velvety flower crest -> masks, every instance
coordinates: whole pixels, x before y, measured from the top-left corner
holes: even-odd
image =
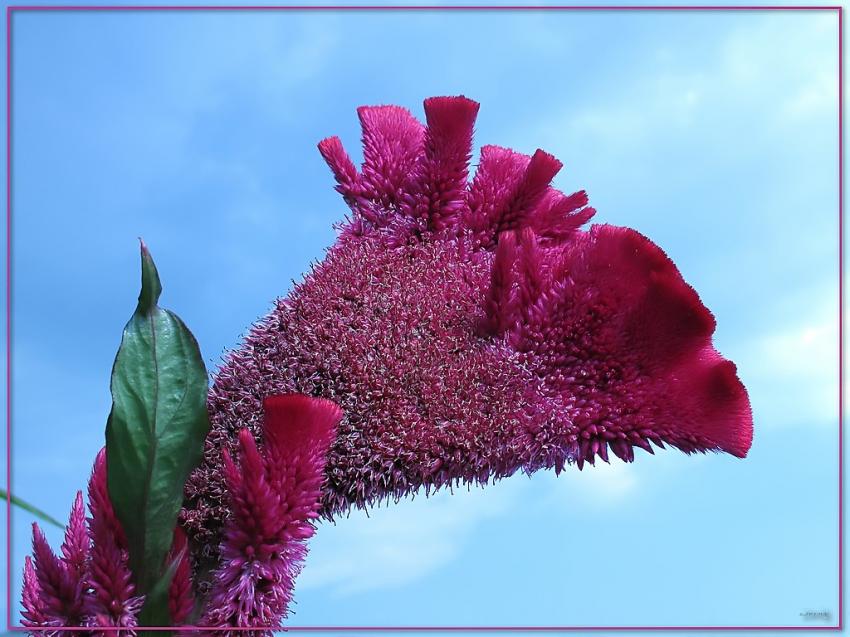
[[[550,185],[562,163],[541,149],[528,156],[498,146],[484,146],[471,179],[469,165],[478,104],[464,97],[438,97],[424,101],[426,125],[398,106],[360,107],[364,163],[358,169],[335,136],[318,145],[351,212],[338,241],[300,284],[251,330],[240,347],[228,355],[215,378],[209,401],[212,425],[202,465],[189,480],[183,523],[209,557],[215,555],[227,510],[248,505],[224,498],[226,484],[234,481],[232,463],[221,461],[222,450],[239,451],[244,467],[256,463],[245,428],[260,439],[264,396],[297,392],[336,401],[345,413],[329,452],[321,514],[328,517],[381,500],[458,483],[483,483],[515,473],[605,461],[612,455],[632,462],[636,450],[671,445],[687,453],[720,450],[743,458],[753,439],[749,399],[733,365],[712,347],[715,320],[663,250],[635,230],[603,224],[581,229],[595,213],[584,191],[566,195]],[[274,481],[257,468],[255,491],[274,504]],[[227,531],[234,541],[241,531]]]

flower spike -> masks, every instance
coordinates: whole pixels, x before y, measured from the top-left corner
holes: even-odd
[[[189,550],[188,539],[182,528],[176,527],[173,545],[168,557],[169,563],[177,560],[177,565],[169,587],[168,604],[169,612],[173,626],[189,623],[191,614],[195,605],[195,600],[193,588],[191,562]]]
[[[299,395],[271,396],[265,400],[263,432],[264,444],[262,452],[250,432],[244,429],[239,432],[239,466],[234,463],[228,451],[222,452],[232,514],[225,527],[224,537],[220,549],[221,563],[215,572],[209,601],[201,622],[205,626],[221,628],[225,634],[230,627],[277,627],[286,615],[295,579],[300,571],[306,552],[305,542],[314,532],[313,522],[319,509],[326,455],[342,413],[333,402]]]
[[[24,603],[26,612],[24,625],[31,627],[70,627],[83,626],[83,603],[84,581],[74,569],[73,565],[56,557],[38,525],[33,523],[33,561],[29,563],[29,572],[24,590]],[[70,631],[57,631],[57,634],[70,634]]]
[[[33,558],[26,557],[22,598],[24,625],[31,628],[57,627],[55,631],[46,631],[48,635],[70,637],[80,632],[60,628],[86,627],[92,629],[86,634],[128,636],[133,635],[143,598],[134,595],[132,576],[127,565],[126,545],[109,499],[106,484],[106,457],[103,448],[96,459],[88,489],[91,517],[86,524],[82,493],[77,493],[61,549],[62,557],[57,559],[38,526],[33,525]]]
[[[471,160],[473,128],[479,107],[478,103],[461,96],[430,98],[424,104],[427,125],[424,142],[424,152],[416,171],[414,192],[407,207],[411,216],[424,218],[432,229],[441,230],[455,226],[457,218],[466,206],[465,195],[469,161]]]
[[[358,111],[363,133],[364,162],[362,168],[361,185],[366,196],[376,204],[383,206],[393,206],[399,204],[409,175],[415,168],[422,149],[424,131],[422,125],[405,109],[395,106],[377,106],[375,107],[360,107]]]
[[[78,492],[73,505],[61,550],[64,561],[74,573],[81,575],[85,570],[89,544],[89,540],[86,527],[85,510],[83,502],[82,492]]]
[[[137,625],[137,616],[144,600],[136,594],[129,567],[125,535],[117,518],[108,495],[106,452],[104,447],[97,455],[88,488],[90,514],[89,531],[92,541],[88,579],[91,592],[86,599],[87,626],[109,628],[121,627],[131,629]],[[98,631],[105,636],[115,633],[111,631]],[[127,635],[132,634],[129,630],[116,632]]]

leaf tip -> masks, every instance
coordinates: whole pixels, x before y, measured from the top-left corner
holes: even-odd
[[[151,311],[157,305],[162,289],[157,269],[147,246],[140,236],[141,268],[142,274],[141,289],[138,300],[137,312],[145,314]]]

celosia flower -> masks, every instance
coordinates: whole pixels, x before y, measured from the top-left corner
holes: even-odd
[[[31,627],[60,627],[84,625],[84,602],[85,584],[84,573],[80,568],[79,556],[74,550],[80,546],[79,532],[86,536],[84,524],[80,529],[79,520],[84,518],[82,496],[79,492],[72,508],[61,557],[55,556],[39,526],[33,523],[33,559],[26,557],[22,597],[24,606],[23,625]],[[50,635],[67,635],[66,631],[48,631]]]
[[[100,634],[96,627],[135,627],[137,614],[141,607],[143,599],[135,595],[127,560],[124,537],[109,500],[106,484],[106,454],[101,450],[97,457],[89,484],[89,506],[91,514],[87,530],[82,493],[77,493],[59,558],[54,554],[37,524],[33,525],[33,560],[26,557],[22,598],[24,625],[30,627],[93,627],[92,634]],[[74,635],[73,631],[46,631],[48,635]],[[117,631],[119,635],[130,635],[133,631]]]
[[[247,429],[239,435],[240,462],[238,467],[225,449],[223,456],[230,513],[220,551],[221,560],[206,587],[208,595],[200,623],[211,628],[250,627],[277,627],[286,615],[295,578],[301,569],[306,552],[305,542],[314,532],[313,520],[318,517],[328,448],[334,439],[342,412],[333,402],[300,395],[273,396],[266,399],[262,452]],[[82,493],[77,493],[59,558],[53,553],[38,525],[34,525],[33,558],[26,557],[22,598],[25,627],[57,627],[47,635],[73,635],[60,627],[90,627],[93,635],[134,635],[144,598],[137,595],[128,563],[127,540],[109,498],[105,448],[96,458],[88,490],[91,515],[86,526]],[[196,605],[188,538],[178,527],[167,558],[172,574],[167,597],[169,615],[174,626],[190,623]],[[117,627],[130,630],[98,630]]]
[[[89,526],[91,541],[89,575],[89,584],[91,591],[86,600],[87,625],[101,627],[122,627],[131,628],[137,626],[137,615],[142,606],[143,598],[136,595],[128,560],[125,535],[116,516],[108,494],[106,456],[105,447],[97,454],[88,490],[91,515]],[[103,631],[104,636],[110,632]]]
[[[663,251],[635,230],[603,224],[580,230],[594,213],[583,191],[566,196],[549,185],[562,163],[540,149],[530,157],[498,146],[483,146],[475,176],[467,180],[477,103],[459,96],[425,100],[426,127],[401,107],[359,108],[365,159],[359,172],[335,136],[318,144],[353,215],[323,261],[255,327],[217,373],[209,401],[212,423],[203,465],[192,475],[186,492],[192,500],[183,521],[210,555],[216,551],[219,521],[227,514],[223,483],[233,480],[231,465],[221,463],[221,449],[235,450],[237,438],[248,458],[250,446],[242,427],[259,436],[264,395],[300,392],[337,401],[346,413],[329,455],[322,514],[329,517],[355,506],[455,483],[482,483],[523,471],[608,460],[610,453],[632,462],[635,446],[651,452],[667,443],[687,453],[712,450],[745,457],[753,437],[749,399],[733,365],[711,346],[715,320]]]
[[[211,591],[201,625],[221,628],[236,627],[277,627],[286,614],[295,578],[300,571],[306,552],[305,542],[315,532],[312,523],[318,514],[327,451],[336,434],[336,427],[343,413],[333,402],[297,395],[289,395],[266,398],[262,452],[258,449],[253,436],[247,429],[239,432],[239,466],[235,464],[227,450],[223,451],[223,464],[231,514],[226,523],[220,553],[221,562],[215,572]]]
[[[176,527],[173,545],[167,559],[169,564],[177,560],[176,566],[169,588],[168,604],[172,625],[183,625],[189,622],[195,603],[191,567],[191,560],[187,535],[181,528]]]
[[[41,616],[44,620],[42,626],[82,626],[83,616],[83,602],[84,582],[80,576],[73,572],[69,564],[54,554],[38,526],[33,526],[33,559],[35,579],[37,583],[38,606],[28,610],[32,616]],[[25,598],[33,599],[37,591],[31,591]]]

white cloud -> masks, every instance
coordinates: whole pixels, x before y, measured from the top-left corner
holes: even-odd
[[[574,466],[568,467],[565,473],[558,477],[552,473],[541,479],[552,482],[551,495],[559,503],[552,505],[562,508],[568,499],[571,507],[599,509],[617,506],[624,498],[634,496],[638,482],[638,469],[635,464],[625,463],[609,452],[610,465],[598,459],[595,466],[586,464],[581,472]]]
[[[569,466],[558,478],[552,471],[540,472],[530,480],[525,475],[517,475],[484,488],[456,489],[454,493],[443,491],[429,497],[418,497],[370,510],[368,515],[360,510],[334,524],[322,524],[310,545],[310,556],[298,581],[299,590],[322,588],[332,595],[344,596],[407,584],[435,572],[459,555],[484,524],[490,523],[503,516],[519,514],[525,508],[532,510],[540,506],[561,510],[566,507],[597,509],[615,506],[626,497],[634,497],[638,483],[637,468],[613,457],[610,465],[600,461],[593,468],[587,464],[583,472]]]
[[[343,596],[376,589],[397,587],[425,576],[440,568],[458,555],[480,525],[513,509],[522,493],[529,487],[528,478],[515,476],[484,488],[445,490],[429,497],[418,497],[370,510],[368,516],[362,511],[353,512],[349,517],[338,520],[335,525],[323,523],[310,544],[310,554],[303,572],[298,581],[298,589],[327,588],[332,595]]]
[[[818,72],[813,74],[809,80],[801,85],[796,92],[783,104],[782,111],[783,115],[789,119],[803,119],[827,112],[837,106],[837,81],[834,73],[826,72]]]
[[[810,118],[817,115],[829,116],[837,111],[837,14],[821,14],[798,20],[796,16],[774,16],[763,21],[759,25],[734,32],[722,48],[722,66],[729,80],[728,88],[760,99],[774,106],[773,112],[766,112],[765,117],[775,117],[778,125],[787,125],[791,119]]]
[[[804,310],[795,312],[796,318],[787,324],[778,326],[739,348],[741,354],[736,356],[742,377],[747,381],[757,426],[794,425],[835,425],[838,414],[838,311],[837,294],[834,290],[820,294],[820,299],[801,306]]]
[[[644,152],[660,139],[670,137],[670,129],[705,128],[718,121],[727,125],[742,118],[742,112],[759,111],[774,133],[784,131],[791,124],[835,115],[837,106],[837,23],[834,15],[814,16],[770,16],[766,18],[745,20],[704,52],[705,61],[696,72],[688,65],[677,65],[673,53],[662,47],[631,71],[629,81],[617,83],[613,92],[598,91],[583,103],[574,101],[576,108],[560,109],[539,120],[539,131],[531,137],[546,139],[557,155],[561,144],[567,149],[587,144],[609,159],[619,153]],[[514,132],[515,139],[529,139],[528,130]]]

